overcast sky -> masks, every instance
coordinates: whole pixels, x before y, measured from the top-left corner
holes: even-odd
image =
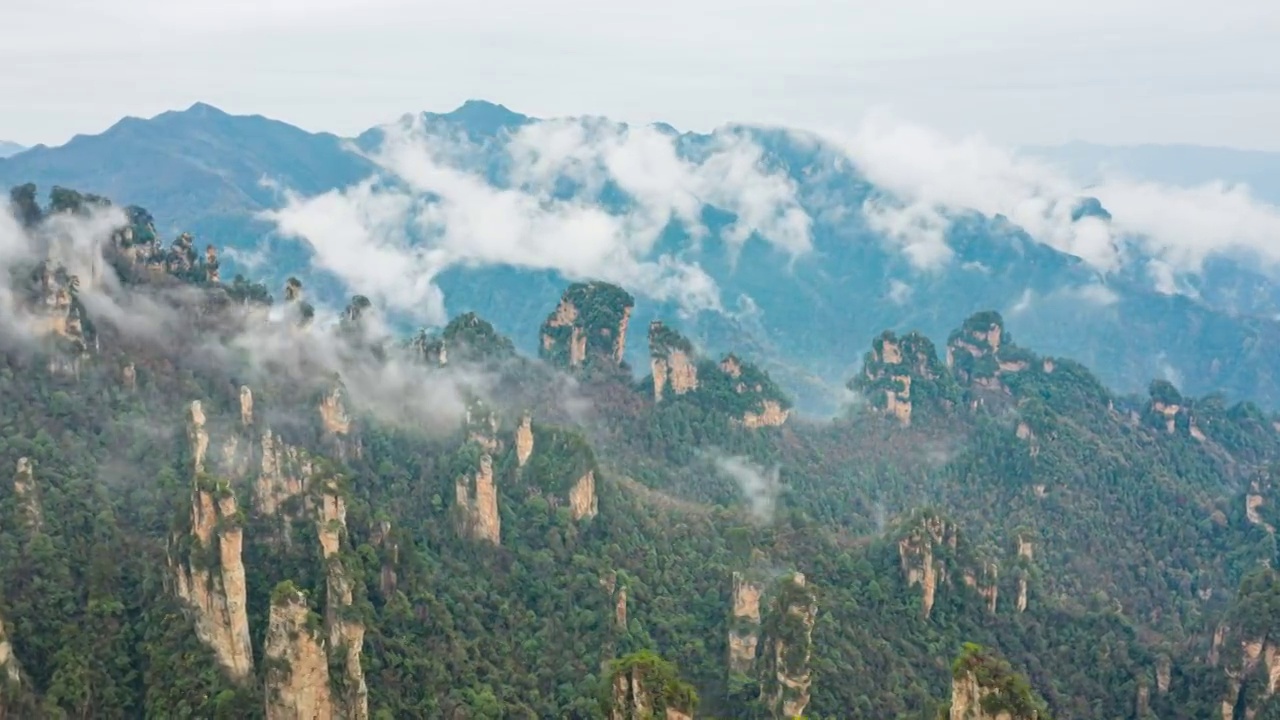
[[[2,0],[0,9],[0,137],[27,144],[64,142],[76,132],[99,132],[124,115],[147,116],[202,100],[236,113],[260,113],[311,129],[350,134],[414,110],[450,111],[467,98],[484,98],[538,117],[595,113],[633,122],[664,120],[686,130],[707,130],[726,121],[778,123],[815,129],[852,125],[869,109],[887,106],[897,115],[955,134],[982,133],[1000,143],[1056,143],[1076,139],[1110,143],[1179,142],[1280,150],[1280,1],[1228,0],[1208,4],[1186,0],[949,1],[723,0],[472,0],[447,3],[425,0]]]

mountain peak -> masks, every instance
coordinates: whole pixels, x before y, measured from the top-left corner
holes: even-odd
[[[479,99],[470,99],[451,112],[435,116],[441,119],[465,126],[468,130],[481,134],[493,134],[503,129],[519,127],[531,121],[528,116],[515,112],[503,105]]]
[[[0,139],[0,158],[5,158],[17,154],[27,149],[26,147],[16,143]]]
[[[181,113],[199,116],[226,116],[226,112],[210,104],[201,101],[197,101]]]

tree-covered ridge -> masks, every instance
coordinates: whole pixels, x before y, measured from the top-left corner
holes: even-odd
[[[747,367],[699,369],[699,390],[657,403],[627,372],[561,374],[534,360],[422,362],[402,341],[375,336],[374,307],[356,299],[331,323],[319,308],[303,323],[301,283],[285,285],[282,306],[267,312],[269,293],[232,302],[228,284],[208,279],[121,271],[122,285],[82,281],[84,320],[98,330],[68,373],[59,347],[21,342],[6,331],[0,381],[0,467],[13,468],[13,480],[0,485],[0,612],[23,692],[3,697],[17,716],[81,714],[89,706],[106,716],[257,717],[323,700],[341,718],[364,691],[370,717],[603,717],[599,699],[610,697],[609,661],[647,650],[674,664],[699,697],[698,717],[777,717],[798,694],[778,692],[778,668],[807,689],[806,717],[931,717],[951,691],[950,655],[966,640],[999,650],[1046,699],[1055,717],[1136,717],[1140,696],[1159,717],[1217,717],[1235,666],[1208,658],[1219,626],[1243,626],[1229,608],[1249,573],[1276,561],[1273,485],[1265,474],[1280,448],[1272,418],[1250,405],[1187,397],[1202,438],[1143,421],[1147,399],[1113,396],[1083,366],[1054,357],[1000,372],[998,389],[972,385],[933,358],[928,371],[958,389],[962,401],[938,405],[907,427],[858,406],[830,423],[799,418],[766,433],[737,422],[738,382],[766,384]],[[767,582],[804,575],[804,588],[763,593],[755,652],[745,674],[729,672],[731,636],[749,625],[735,614],[735,572]],[[1247,703],[1259,698],[1261,663],[1240,687]],[[271,601],[282,581],[296,589],[286,604]],[[932,609],[924,611],[926,569],[933,571]],[[797,640],[812,622],[807,668]]]

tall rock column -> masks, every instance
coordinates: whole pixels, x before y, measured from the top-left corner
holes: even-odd
[[[337,700],[341,711],[338,716],[348,720],[365,720],[368,716],[368,691],[361,663],[365,625],[353,613],[354,594],[351,581],[342,560],[341,553],[347,528],[345,501],[332,481],[322,494],[317,525],[319,539],[327,570],[326,620],[329,652],[343,654],[344,668]]]
[[[185,560],[170,558],[177,593],[193,613],[197,636],[212,649],[220,664],[234,680],[243,681],[252,674],[253,661],[246,606],[247,590],[242,555],[243,536],[242,521],[234,493],[227,482],[207,475],[204,468],[209,439],[200,401],[193,401],[189,410],[188,436],[190,441],[194,468],[190,540],[191,548]]]
[[[798,572],[779,582],[766,625],[765,642],[761,659],[760,700],[774,720],[788,720],[802,716],[810,700],[812,676],[810,665],[812,650],[812,633],[818,610],[815,593],[807,583],[804,575]]]
[[[286,581],[278,585],[272,595],[264,652],[265,664],[265,720],[330,720],[337,717],[331,694],[326,650],[316,622],[310,620],[311,613],[304,595],[293,583]]]
[[[734,572],[732,576],[732,605],[728,638],[728,666],[731,674],[745,675],[751,671],[756,659],[761,619],[760,604],[763,587],[758,583],[748,580],[744,573]]]

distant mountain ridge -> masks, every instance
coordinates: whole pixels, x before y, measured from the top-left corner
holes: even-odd
[[[762,163],[791,179],[802,207],[814,219],[811,251],[791,258],[771,244],[749,240],[732,252],[725,236],[734,216],[709,204],[702,211],[711,235],[696,243],[677,227],[668,228],[652,251],[697,264],[714,280],[725,311],[688,314],[678,323],[680,330],[711,350],[743,349],[797,395],[802,409],[829,410],[843,397],[843,381],[860,362],[866,339],[886,327],[920,331],[940,342],[961,318],[980,309],[999,308],[1019,338],[1048,352],[1073,356],[1095,368],[1105,382],[1122,391],[1138,391],[1153,377],[1172,377],[1193,394],[1217,391],[1280,406],[1280,323],[1272,318],[1280,303],[1273,283],[1236,263],[1212,265],[1212,281],[1230,290],[1231,305],[1208,289],[1197,298],[1156,293],[1147,279],[1126,271],[1104,276],[1080,259],[1042,244],[1004,218],[959,212],[941,233],[955,257],[942,271],[917,271],[862,211],[870,198],[892,197],[847,163],[834,163],[828,148],[785,130],[736,127],[729,130],[762,147]],[[279,287],[281,267],[301,267],[310,251],[305,243],[281,238],[254,214],[283,204],[284,187],[305,197],[351,186],[379,172],[363,154],[379,150],[386,132],[376,127],[349,141],[257,116],[234,116],[199,102],[184,111],[167,112],[150,119],[126,118],[98,136],[79,136],[59,148],[38,147],[0,163],[0,182],[71,186],[145,207],[172,224],[159,230],[170,235],[183,228],[228,249],[227,264]],[[526,351],[539,341],[532,331],[545,311],[536,300],[574,276],[498,263],[451,265],[436,278],[451,314],[473,310],[490,319]],[[506,145],[513,133],[542,121],[485,101],[469,101],[450,113],[414,115],[431,137],[468,140],[455,148],[459,160],[496,187],[508,187]],[[316,271],[307,284],[317,301],[339,307],[349,288],[330,273]],[[716,138],[655,125],[689,158],[704,153]],[[631,347],[626,358],[635,367],[648,363],[642,348]],[[606,187],[600,196],[578,198],[603,205],[617,200]],[[653,313],[673,316],[673,305],[649,304]],[[609,123],[596,117],[579,123]]]
[[[10,141],[0,140],[0,158],[5,158],[19,153],[27,149],[25,146]]]
[[[1194,186],[1219,181],[1231,184],[1242,183],[1248,186],[1256,196],[1274,204],[1280,202],[1280,152],[1274,152],[1176,144],[1148,144],[1128,146],[1112,146],[1075,141],[1057,146],[1030,146],[1023,149],[1030,154],[1052,161],[1085,183],[1096,182],[1104,172],[1121,173],[1135,179],[1184,186]]]

